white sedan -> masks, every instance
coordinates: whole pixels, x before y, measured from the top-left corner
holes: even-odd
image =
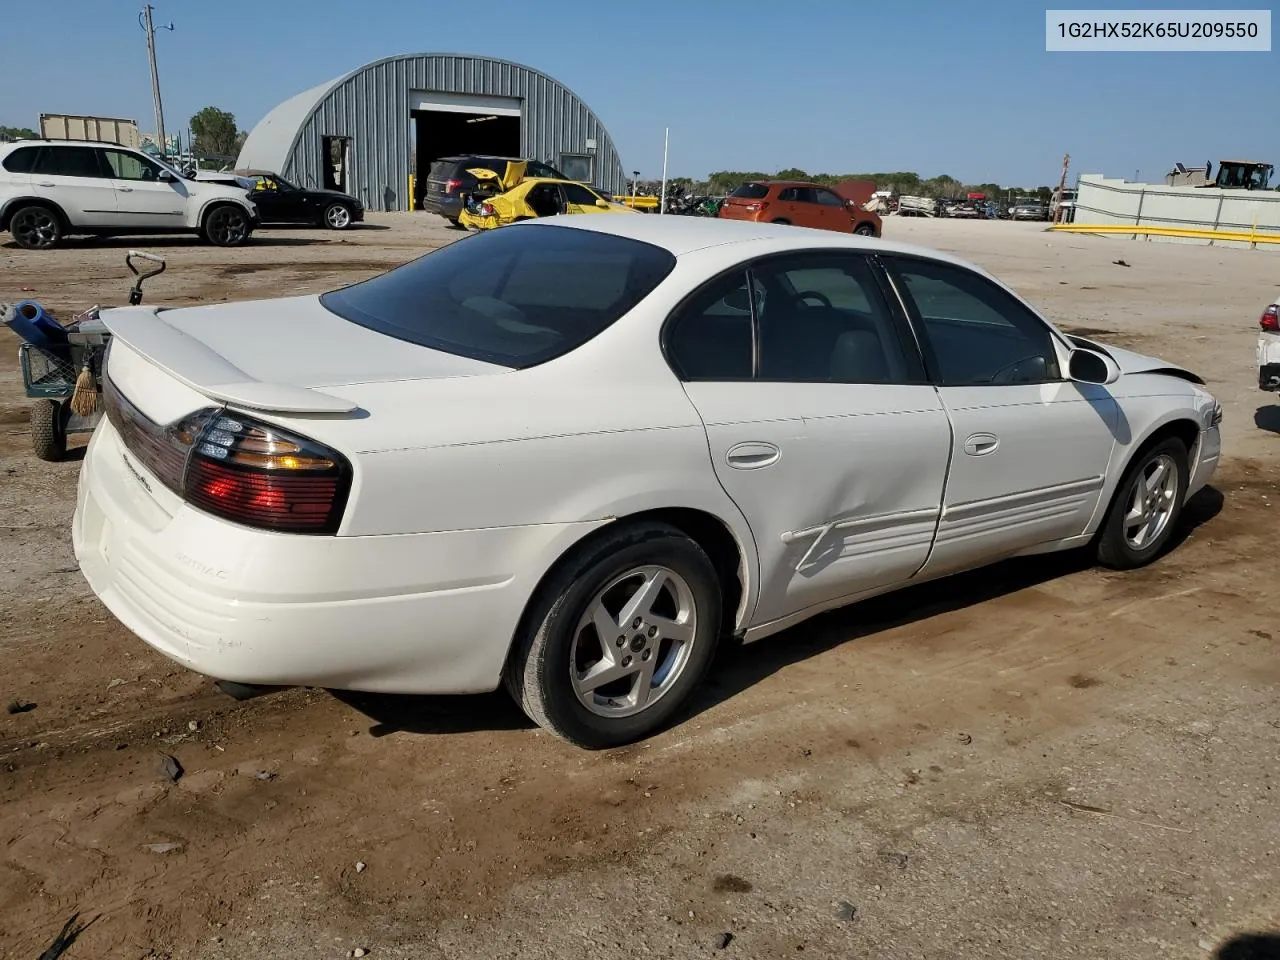
[[[600,216],[534,220],[462,239],[385,274],[323,295],[177,309],[121,308],[101,314],[114,336],[105,372],[106,421],[93,436],[81,476],[73,544],[91,588],[128,628],[172,659],[222,681],[411,693],[467,693],[506,687],[536,722],[583,747],[606,747],[641,738],[673,718],[705,675],[720,637],[762,638],[841,604],[1014,556],[1085,547],[1114,569],[1148,564],[1167,546],[1186,499],[1209,481],[1219,458],[1221,409],[1196,375],[1157,360],[1061,334],[1000,282],[960,260],[924,249],[827,232],[698,218]]]

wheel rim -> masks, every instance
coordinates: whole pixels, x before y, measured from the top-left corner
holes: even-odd
[[[1123,522],[1124,536],[1127,544],[1136,551],[1146,550],[1165,533],[1174,511],[1179,487],[1179,477],[1176,463],[1169,454],[1161,454],[1148,462],[1134,479],[1128,497],[1128,508]]]
[[[350,221],[350,213],[346,208],[339,205],[335,205],[330,207],[327,213],[327,221],[330,226],[336,229],[341,229],[346,227]]]
[[[697,631],[697,611],[692,589],[683,577],[667,567],[651,565],[633,569],[611,581],[593,597],[576,629],[570,653],[570,680],[579,702],[591,712],[601,717],[622,718],[642,712],[668,693],[686,669],[690,659]]]
[[[41,248],[53,245],[57,237],[57,224],[52,214],[41,209],[27,209],[19,212],[14,218],[11,225],[12,232],[22,245],[32,247]]]
[[[246,230],[246,221],[244,216],[240,211],[227,207],[213,212],[210,219],[210,232],[216,242],[227,245],[236,243],[244,238]]]

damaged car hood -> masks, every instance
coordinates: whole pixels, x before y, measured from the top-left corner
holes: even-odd
[[[1163,360],[1125,349],[1104,344],[1075,335],[1066,335],[1067,340],[1075,346],[1093,350],[1109,356],[1115,361],[1123,374],[1155,374],[1175,377],[1199,385],[1204,385],[1205,381],[1198,375],[1187,369]]]

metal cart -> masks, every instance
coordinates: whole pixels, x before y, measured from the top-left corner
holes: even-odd
[[[21,343],[19,356],[26,394],[34,401],[31,409],[30,426],[34,453],[43,461],[59,461],[66,457],[68,437],[73,434],[91,433],[102,417],[102,372],[111,335],[99,316],[99,307],[95,306],[74,318],[67,328],[67,344],[50,347],[30,342]],[[129,304],[134,307],[142,302],[142,282],[165,271],[166,263],[161,256],[130,250],[125,262],[136,279],[129,292]],[[91,414],[82,417],[72,412],[71,403],[78,376],[83,369],[89,369],[98,399]],[[147,261],[157,265],[143,273],[136,261]]]

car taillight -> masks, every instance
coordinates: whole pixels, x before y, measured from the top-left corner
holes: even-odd
[[[1272,332],[1280,332],[1280,306],[1273,304],[1265,309],[1260,319],[1260,326],[1263,331]]]
[[[333,534],[339,525],[350,486],[350,465],[336,452],[302,436],[233,412],[217,411],[206,422],[196,439],[185,473],[182,494],[191,505],[234,522],[282,532]]]
[[[445,193],[452,193],[462,187],[462,181],[458,179],[452,178],[445,181]]]
[[[485,202],[480,204],[479,208],[481,215],[488,217],[489,216],[495,216],[496,210],[492,204]]]
[[[764,211],[768,206],[768,201],[757,201],[753,202],[747,203],[745,209],[754,212]]]
[[[170,490],[198,509],[237,523],[282,532],[320,534],[337,532],[350,490],[351,470],[348,461],[336,452],[303,436],[221,408],[204,408],[166,426],[151,421],[116,388],[109,375],[109,364],[102,380],[106,414],[128,452]]]

